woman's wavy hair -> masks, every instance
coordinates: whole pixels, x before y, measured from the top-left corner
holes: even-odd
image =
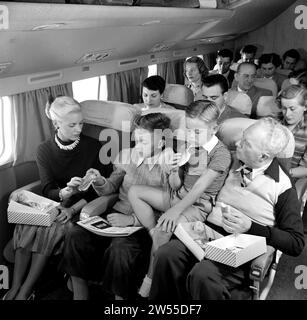
[[[184,77],[187,78],[186,75],[186,64],[189,63],[193,63],[197,64],[198,69],[201,75],[201,79],[205,78],[209,74],[209,70],[204,61],[200,57],[196,56],[193,56],[189,58],[184,62],[184,67],[183,65],[184,71]]]
[[[56,96],[58,97],[54,98],[51,96],[49,96],[46,104],[45,111],[46,114],[49,119],[53,121],[58,121],[62,119],[63,117],[69,113],[74,112],[81,112],[81,107],[79,103],[74,99],[70,97],[66,96]]]
[[[281,91],[276,99],[279,107],[280,108],[282,107],[281,103],[281,99],[291,99],[298,98],[298,103],[301,105],[306,107],[307,105],[307,91],[303,86],[297,85],[292,85],[288,87]]]

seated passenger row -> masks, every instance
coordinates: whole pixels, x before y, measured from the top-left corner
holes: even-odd
[[[89,299],[88,280],[100,280],[105,288],[114,295],[127,299],[136,297],[139,287],[141,296],[149,296],[153,299],[165,298],[182,299],[188,297],[196,299],[230,298],[229,288],[223,285],[214,291],[199,264],[190,272],[194,264],[193,259],[182,260],[178,254],[187,254],[177,240],[168,241],[180,219],[203,221],[222,232],[232,233],[245,232],[266,237],[268,244],[291,255],[298,255],[305,245],[297,197],[285,169],[281,167],[276,159],[293,157],[293,135],[275,120],[230,119],[233,112],[245,117],[225,104],[225,93],[228,88],[227,80],[222,75],[212,75],[205,79],[202,90],[205,100],[189,104],[185,111],[162,107],[152,112],[127,105],[115,103],[102,111],[93,106],[103,106],[104,102],[87,102],[80,105],[73,99],[66,97],[57,97],[47,108],[47,115],[52,121],[56,130],[54,137],[39,147],[37,161],[39,168],[43,195],[62,203],[57,220],[49,227],[17,225],[14,234],[15,264],[13,284],[5,299],[27,299],[31,294],[37,280],[51,255],[62,254],[60,269],[70,276],[75,299]],[[79,213],[81,217],[93,214],[100,214],[107,208],[99,201],[108,195],[113,201],[112,208],[104,213],[110,224],[115,226],[144,225],[149,232],[144,229],[126,238],[108,239],[93,235],[75,224]],[[307,98],[305,89],[295,85],[281,96],[281,102],[289,129],[297,128],[299,121],[290,121],[286,114],[288,96],[297,98],[297,107],[305,108]],[[172,129],[182,124],[182,118],[187,131],[187,141],[168,148],[166,138],[161,135],[161,130]],[[230,153],[222,141],[229,139],[229,129],[234,123],[238,138],[236,156],[230,168]],[[93,185],[85,193],[78,190],[82,178],[87,172],[96,176]],[[217,282],[222,285],[225,272],[218,264],[206,261],[207,274],[214,270],[218,277]],[[219,220],[217,201],[221,201],[230,207],[229,217]],[[118,127],[122,135],[118,137],[114,131],[102,131],[96,119],[99,114],[104,118],[107,128]],[[131,144],[130,133],[134,127],[135,147],[126,145],[125,132]],[[230,286],[241,285],[244,281],[244,267],[237,270],[240,280]],[[118,155],[119,148],[109,144],[110,137],[125,147]],[[164,92],[150,86],[142,91],[150,96],[152,91]],[[253,173],[248,178],[240,174],[249,167]],[[156,257],[149,264],[152,241]],[[104,146],[84,134],[93,135],[103,141]],[[119,197],[115,204],[111,194],[119,190]],[[266,198],[275,199],[271,204],[259,201]],[[293,177],[302,175],[303,169],[298,169],[298,175],[292,169]],[[112,157],[114,167],[112,173],[108,165]],[[268,188],[254,188],[258,183],[265,184]],[[91,125],[83,127],[83,116]],[[246,201],[242,194],[247,192],[251,197]],[[187,273],[188,292],[184,284]],[[166,267],[171,276],[165,278]],[[128,126],[122,126],[122,120],[127,121]],[[187,261],[181,266],[177,265],[179,261]],[[305,165],[299,160],[299,167]],[[152,107],[149,102],[145,109]],[[142,280],[148,270],[147,276]]]

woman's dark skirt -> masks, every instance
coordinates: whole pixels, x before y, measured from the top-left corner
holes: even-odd
[[[72,276],[101,283],[104,289],[111,294],[118,295],[126,299],[135,298],[138,289],[148,269],[151,246],[151,239],[147,231],[143,229],[127,237],[118,237],[112,238],[99,236],[92,233],[75,224],[71,224],[67,231],[65,238],[64,254],[60,266],[63,271]]]

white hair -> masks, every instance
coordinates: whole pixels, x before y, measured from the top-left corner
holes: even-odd
[[[68,114],[72,112],[81,112],[81,107],[79,103],[77,101],[70,97],[66,96],[60,96],[55,99],[51,104],[47,102],[45,110],[47,117],[53,121],[60,121]]]
[[[272,118],[262,118],[256,122],[253,126],[260,126],[262,131],[265,133],[265,139],[263,142],[263,152],[268,153],[272,158],[278,156],[286,147],[290,141],[290,137],[287,131],[287,129],[276,120]]]

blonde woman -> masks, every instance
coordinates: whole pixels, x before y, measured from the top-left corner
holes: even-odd
[[[306,113],[307,99],[307,91],[304,87],[297,85],[292,85],[281,92],[278,98],[280,105],[282,113],[282,123],[293,133],[295,140],[295,146],[294,155],[292,159],[291,164],[290,175],[296,179],[303,178],[307,177],[307,117]]]
[[[46,111],[47,117],[52,120],[55,130],[53,137],[39,145],[37,152],[37,162],[41,183],[43,196],[62,203],[55,222],[49,227],[25,225],[16,225],[13,238],[15,254],[15,264],[12,287],[5,296],[5,300],[25,300],[30,298],[35,284],[47,263],[50,256],[60,254],[62,251],[66,222],[72,219],[82,208],[87,202],[98,196],[92,188],[85,192],[78,191],[77,187],[81,184],[82,178],[88,169],[93,167],[103,171],[98,157],[100,146],[99,142],[91,138],[82,135],[83,117],[79,103],[70,97],[62,96],[56,98],[51,104],[47,102]]]

